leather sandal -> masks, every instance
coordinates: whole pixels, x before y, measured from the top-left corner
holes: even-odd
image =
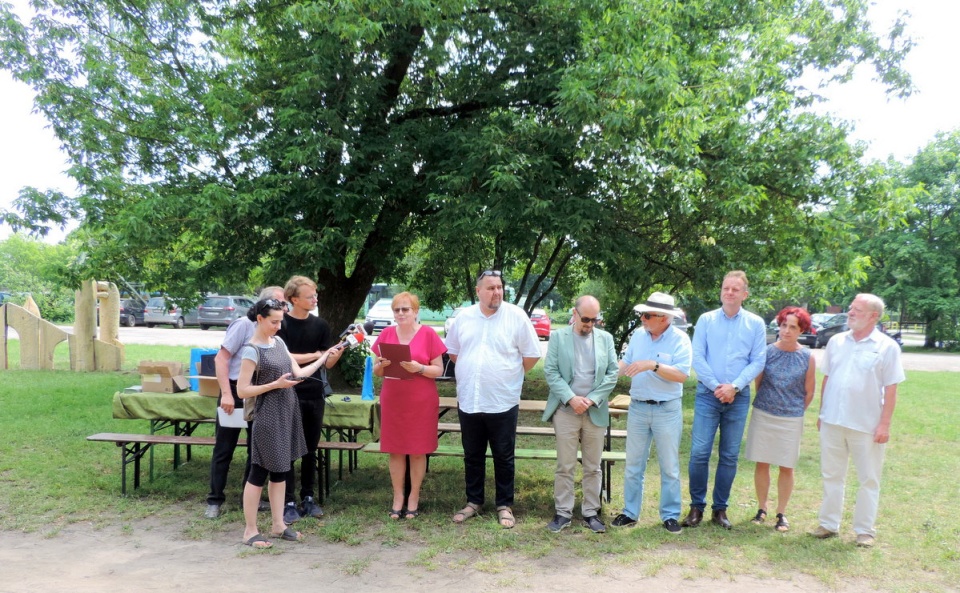
[[[453,515],[453,523],[462,524],[467,520],[479,514],[480,506],[474,503],[468,502],[464,508]]]
[[[775,530],[779,532],[785,532],[789,530],[789,524],[784,514],[780,513],[777,513],[777,521],[775,525]]]
[[[505,506],[501,506],[496,508],[498,515],[498,521],[501,527],[505,529],[511,529],[515,526],[516,522],[515,518],[510,507]]]
[[[766,520],[767,512],[763,509],[759,509],[754,517],[750,522],[757,524],[761,524]]]

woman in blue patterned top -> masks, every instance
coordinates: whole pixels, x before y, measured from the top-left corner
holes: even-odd
[[[759,524],[765,521],[770,481],[770,465],[779,465],[777,511],[775,529],[783,533],[790,528],[784,513],[794,486],[794,469],[799,458],[804,412],[813,399],[815,387],[815,361],[809,349],[798,344],[799,335],[811,328],[811,318],[807,311],[798,307],[787,307],[778,313],[779,339],[767,347],[765,368],[755,380],[756,395],[748,431],[745,456],[749,460],[756,462],[754,479],[759,509],[752,522]]]

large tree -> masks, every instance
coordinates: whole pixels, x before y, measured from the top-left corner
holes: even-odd
[[[26,25],[3,10],[0,55],[4,66],[37,89],[37,101],[69,154],[82,192],[76,202],[32,191],[34,214],[82,213],[91,269],[133,277],[181,295],[240,280],[278,282],[295,272],[319,279],[322,312],[336,327],[353,318],[374,279],[408,278],[403,258],[413,244],[423,249],[423,267],[415,280],[441,298],[469,295],[475,273],[490,265],[513,269],[532,306],[570,272],[607,278],[624,304],[653,286],[707,286],[728,265],[782,262],[802,235],[841,236],[816,213],[851,198],[858,171],[841,127],[801,112],[814,97],[795,82],[806,68],[843,74],[859,62],[872,61],[893,89],[909,86],[897,66],[906,47],[895,29],[886,48],[869,31],[863,0],[752,1],[448,0],[397,3],[376,1],[50,0],[37,2],[42,14]]]
[[[863,239],[860,249],[870,255],[873,263],[867,287],[878,293],[900,312],[901,320],[920,320],[926,326],[925,347],[932,347],[942,342],[952,342],[955,346],[960,339],[960,197],[960,130],[938,134],[936,138],[918,152],[907,165],[891,161],[886,164],[890,184],[914,205],[903,224],[892,227],[865,220],[861,226]]]

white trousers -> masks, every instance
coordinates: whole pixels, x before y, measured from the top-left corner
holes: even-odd
[[[875,536],[874,526],[877,514],[880,494],[880,480],[883,468],[885,445],[874,442],[873,434],[863,432],[823,422],[820,431],[821,455],[821,472],[823,480],[823,499],[819,515],[819,524],[832,532],[839,532],[844,503],[845,480],[848,467],[848,460],[852,458],[857,474],[859,485],[853,519],[854,533]]]

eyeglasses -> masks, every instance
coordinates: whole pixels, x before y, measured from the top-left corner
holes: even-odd
[[[393,308],[393,312],[396,313],[404,313],[404,314],[408,313],[413,310],[412,307],[396,307],[398,308]]]
[[[318,300],[318,294],[314,294],[310,296],[296,296],[291,298],[297,298],[306,300],[310,301],[314,301]]]
[[[483,270],[479,275],[477,279],[478,281],[485,277],[489,276],[496,277],[502,277],[502,272],[499,270]]]
[[[592,318],[588,317],[584,317],[577,309],[573,309],[577,312],[580,322],[587,324],[595,324],[601,322],[603,317],[599,316]]]
[[[643,313],[642,316],[643,320],[658,319],[660,319],[666,317],[666,315],[660,314],[655,314],[647,312],[648,313]]]

